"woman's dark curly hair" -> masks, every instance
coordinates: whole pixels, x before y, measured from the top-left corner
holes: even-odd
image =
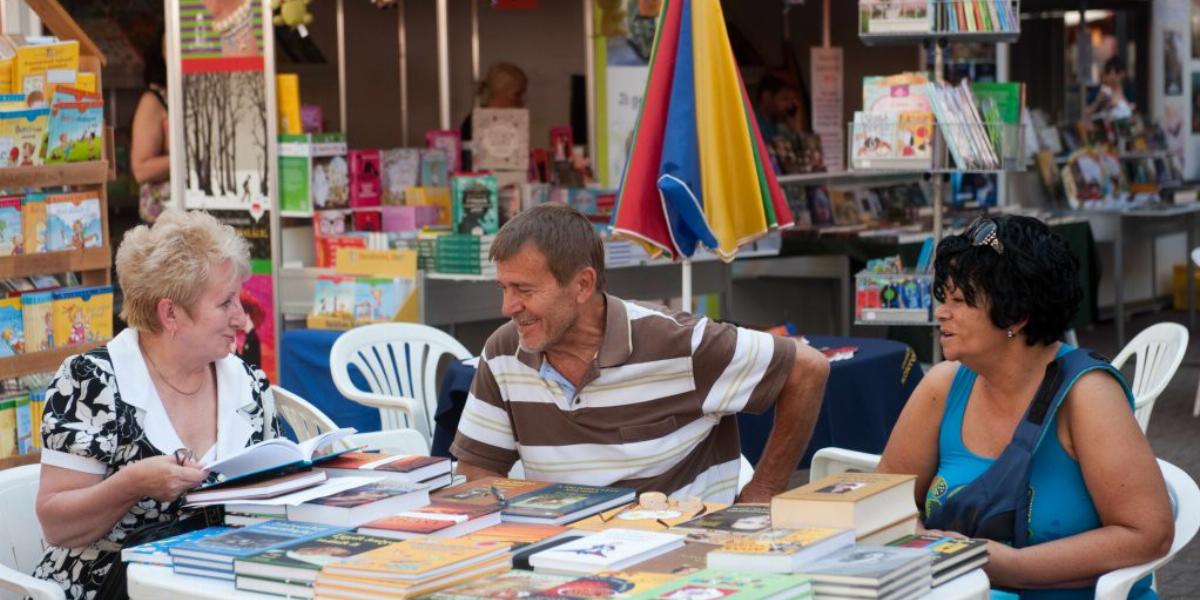
[[[1079,262],[1064,240],[1039,220],[1023,216],[998,216],[990,218],[997,225],[997,236],[1005,251],[1002,255],[988,244],[974,245],[968,233],[945,237],[936,249],[933,293],[939,302],[945,301],[946,287],[951,284],[961,291],[968,305],[975,307],[987,303],[991,320],[996,327],[1005,329],[1024,320],[1027,345],[1050,344],[1061,338],[1075,314],[1082,298],[1082,292],[1077,278]]]

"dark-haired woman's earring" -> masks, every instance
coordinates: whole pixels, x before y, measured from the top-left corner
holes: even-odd
[[[1006,330],[1006,336],[1011,339],[1015,336],[1015,332],[1011,329]]]

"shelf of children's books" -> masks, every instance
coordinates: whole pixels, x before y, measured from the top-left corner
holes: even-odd
[[[63,361],[69,356],[86,352],[108,342],[105,339],[62,347],[49,350],[0,358],[0,372],[4,372],[6,377],[13,377],[35,373],[51,372],[56,371]]]
[[[40,451],[35,451],[21,455],[4,458],[0,458],[0,470],[21,466],[33,464],[40,462]]]
[[[97,248],[90,248],[79,251],[63,251],[11,256],[0,256],[0,279],[31,276],[31,275],[86,271],[107,270],[111,265],[111,251],[108,245]]]
[[[9,188],[40,188],[66,186],[98,185],[106,183],[108,179],[108,161],[95,161],[23,167],[0,168],[0,189]]]
[[[1021,35],[1019,31],[1012,32],[1004,31],[1002,32],[960,32],[956,33],[940,32],[882,33],[860,33],[859,37],[863,44],[869,46],[910,45],[925,43],[938,43],[942,41],[951,44],[979,43],[983,44],[1012,43],[1017,41]]]
[[[908,2],[859,0],[859,37],[866,45],[908,44],[939,41],[953,43],[1003,43],[1014,42],[1020,37],[1020,2],[1016,0],[931,0],[927,2]]]
[[[863,179],[918,178],[924,176],[924,171],[916,170],[845,170],[833,172],[822,172],[777,176],[780,184],[820,183],[834,181],[864,180]]]

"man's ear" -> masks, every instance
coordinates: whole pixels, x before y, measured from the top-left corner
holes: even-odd
[[[596,291],[597,275],[595,268],[589,266],[582,269],[576,274],[575,279],[576,290],[577,296],[576,300],[580,304],[587,302]]]

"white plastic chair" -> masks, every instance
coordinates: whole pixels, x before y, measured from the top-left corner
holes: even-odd
[[[744,455],[740,455],[739,471],[737,489],[739,493],[752,478],[755,470],[753,466]],[[507,476],[514,479],[524,479],[524,470],[522,462],[519,460],[514,463]]]
[[[1097,580],[1095,600],[1124,600],[1135,583],[1172,560],[1178,552],[1192,540],[1200,529],[1200,488],[1188,474],[1176,466],[1166,461],[1158,459],[1171,501],[1174,515],[1174,538],[1170,550],[1164,557],[1141,564],[1108,572]],[[853,470],[869,472],[874,470],[881,458],[877,455],[838,448],[824,448],[815,453],[810,472],[810,482],[830,475]]]
[[[415,323],[382,323],[363,326],[347,331],[336,340],[331,350],[330,363],[333,381],[339,392],[351,400],[380,409],[382,430],[408,428],[415,429],[424,437],[426,454],[431,446],[434,427],[433,421],[437,400],[436,382],[438,364],[446,353],[459,360],[469,358],[472,354],[453,337],[435,328]],[[350,380],[350,365],[357,367],[367,382],[370,391],[360,389]]]
[[[337,425],[326,415],[315,406],[299,396],[277,385],[271,385],[276,407],[281,417],[286,421],[301,442],[325,432],[337,429]],[[367,449],[384,451],[395,454],[414,455],[428,455],[429,449],[424,438],[417,431],[410,429],[393,429],[384,431],[357,433],[342,439],[339,443],[343,448],[362,447]]]
[[[1135,400],[1135,416],[1144,434],[1147,429],[1151,414],[1158,397],[1167,386],[1181,363],[1186,352],[1189,335],[1185,327],[1177,323],[1163,322],[1151,326],[1143,330],[1126,345],[1111,363],[1119,370],[1129,358],[1136,356],[1136,367],[1131,387]]]
[[[30,574],[42,557],[45,545],[41,528],[35,509],[35,504],[40,477],[40,466],[36,464],[0,470],[0,506],[5,507],[0,513],[0,597],[5,600],[28,596],[36,600],[63,600],[65,596],[61,588],[52,582],[34,577]]]

